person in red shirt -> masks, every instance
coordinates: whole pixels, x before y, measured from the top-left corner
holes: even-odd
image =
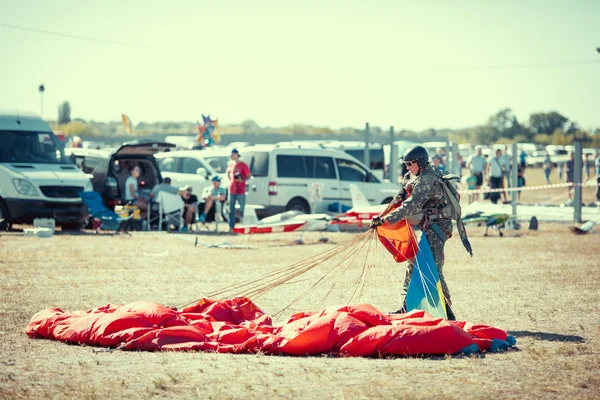
[[[229,205],[230,209],[229,216],[229,221],[230,231],[235,226],[236,218],[236,211],[235,206],[237,201],[240,206],[241,217],[243,217],[246,199],[246,182],[251,176],[249,168],[247,164],[239,160],[240,156],[239,151],[234,148],[231,153],[231,160],[228,165],[226,173],[230,181],[229,192]]]

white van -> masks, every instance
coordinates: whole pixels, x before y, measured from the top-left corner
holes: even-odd
[[[88,216],[87,208],[78,195],[79,191],[93,191],[90,179],[65,156],[63,147],[47,123],[33,113],[0,112],[0,228],[5,229],[16,223],[30,223],[37,217],[54,218],[59,225],[77,226],[82,224]]]
[[[355,183],[372,204],[388,203],[397,193],[400,187],[396,184],[381,182],[366,166],[344,151],[324,148],[308,148],[271,145],[256,145],[240,149],[241,160],[249,165],[252,177],[248,183],[246,204],[261,205],[265,209],[257,209],[258,216],[263,217],[291,210],[320,213],[329,211],[329,204],[340,203],[347,207],[351,207],[352,201],[349,184]],[[311,192],[316,184],[324,189],[321,194],[322,200],[317,203],[314,209]]]

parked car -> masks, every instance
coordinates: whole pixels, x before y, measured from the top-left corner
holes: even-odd
[[[273,215],[283,211],[296,210],[306,213],[313,212],[326,212],[331,202],[350,207],[352,202],[349,184],[356,184],[372,204],[388,203],[399,190],[398,184],[383,182],[372,173],[366,166],[346,152],[332,148],[312,148],[284,147],[276,145],[257,145],[247,147],[240,151],[242,160],[249,165],[252,177],[248,184],[247,204],[264,205],[264,209],[257,210],[258,217],[263,217]],[[323,186],[322,199],[313,211],[310,191],[315,183]]]
[[[93,189],[90,179],[73,165],[65,153],[62,145],[46,122],[33,113],[20,113],[0,112],[0,229],[9,229],[14,223],[30,223],[36,218],[54,218],[58,225],[67,226],[79,226],[87,219],[87,209],[78,195],[80,191]]]
[[[100,193],[108,207],[113,210],[116,205],[125,203],[123,195],[125,182],[129,175],[129,165],[139,165],[142,171],[139,180],[139,189],[149,191],[157,184],[162,182],[162,176],[156,160],[155,155],[163,151],[172,149],[176,146],[170,143],[150,142],[131,142],[124,144],[113,152],[100,150],[92,150],[72,148],[67,150],[67,153],[75,164],[91,179],[93,190]]]

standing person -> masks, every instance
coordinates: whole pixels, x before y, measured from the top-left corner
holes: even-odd
[[[596,150],[595,168],[597,185],[596,188],[596,201],[598,206],[600,206],[600,150]]]
[[[570,152],[569,155],[570,159],[566,163],[566,182],[570,184],[568,187],[568,191],[569,199],[572,200],[573,185],[574,179],[575,166],[574,161],[574,152]]]
[[[413,182],[410,196],[405,190],[399,196],[403,201],[399,208],[382,218],[378,217],[373,218],[372,225],[377,226],[386,223],[392,224],[404,219],[411,221],[420,221],[418,224],[425,234],[430,246],[438,272],[443,294],[445,298],[447,315],[449,320],[454,320],[455,318],[452,308],[450,293],[443,274],[443,268],[445,259],[444,250],[445,241],[452,236],[452,220],[444,217],[442,211],[450,201],[446,197],[445,190],[442,184],[442,173],[428,162],[428,155],[426,149],[421,146],[415,146],[407,150],[403,159],[410,172],[417,179]],[[405,294],[408,290],[415,260],[411,260],[407,268],[404,288]],[[471,254],[470,244],[466,238],[466,233],[459,229],[463,243]],[[406,312],[406,304],[397,312]]]
[[[493,157],[488,165],[488,175],[490,178],[490,185],[491,189],[503,189],[504,170],[501,162],[501,157],[502,153],[500,149],[496,149],[495,157]],[[492,192],[490,195],[490,199],[492,203],[496,204],[500,197],[500,193],[496,192]],[[504,201],[507,201],[507,196],[505,191],[501,192],[504,196]]]
[[[558,165],[558,169],[559,181],[562,181],[564,172],[565,164],[564,162],[560,162]]]
[[[203,213],[199,216],[198,221],[204,223],[206,219],[207,214],[217,200],[222,202],[226,200],[227,194],[226,190],[220,187],[221,178],[217,175],[212,178],[212,183],[213,187],[210,191],[209,195],[205,199],[205,204]],[[214,218],[217,218],[216,213]]]
[[[546,154],[543,164],[545,177],[547,185],[548,184],[550,184],[550,176],[552,168],[552,162],[549,154]]]
[[[524,172],[520,165],[519,164],[518,168],[517,187],[520,188],[525,186],[527,184],[526,183],[523,172]],[[520,203],[521,190],[518,190],[518,202]]]
[[[585,154],[584,165],[586,176],[586,181],[590,179],[591,178],[591,174],[590,172],[593,166],[593,162],[590,158],[590,154]]]
[[[136,165],[130,165],[128,169],[129,169],[130,175],[127,179],[125,183],[124,198],[126,202],[131,204],[137,207],[141,210],[141,217],[143,221],[142,225],[144,225],[148,203],[146,200],[139,196],[138,183],[138,179],[141,174],[141,170],[140,166]]]
[[[519,156],[520,165],[524,174],[524,172],[526,168],[526,160],[527,154],[523,148]]]
[[[442,158],[437,155],[433,157],[432,162],[433,166],[439,170],[441,173],[445,172],[445,168]]]
[[[457,175],[462,178],[462,171],[463,159],[461,155],[459,154],[457,154],[456,161],[456,167]]]
[[[485,158],[482,154],[482,146],[475,146],[476,154],[471,155],[467,163],[467,167],[470,169],[471,173],[476,179],[476,190],[480,189],[483,183],[484,179],[483,175],[485,170],[486,164]],[[479,194],[474,194],[474,201],[477,201],[479,198]]]
[[[235,208],[236,202],[239,203],[241,216],[243,218],[246,199],[246,182],[251,176],[249,168],[247,164],[239,160],[240,156],[239,152],[235,147],[231,153],[231,160],[227,167],[226,174],[231,182],[229,189],[230,198],[229,205],[230,209],[229,216],[229,220],[230,232],[235,225],[236,219],[236,210]]]

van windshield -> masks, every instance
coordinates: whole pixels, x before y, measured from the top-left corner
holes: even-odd
[[[66,157],[62,146],[54,134],[47,132],[2,131],[0,131],[0,162],[27,163],[62,164],[71,164],[70,160]]]

